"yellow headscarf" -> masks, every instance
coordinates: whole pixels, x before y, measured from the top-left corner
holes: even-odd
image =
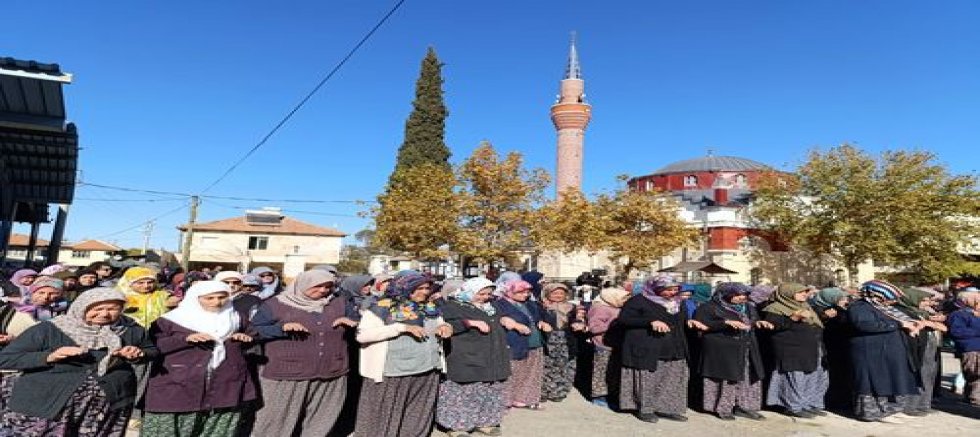
[[[143,279],[157,279],[157,273],[152,269],[145,267],[132,267],[126,271],[117,284],[117,289],[123,292],[126,297],[125,315],[132,318],[143,327],[147,327],[154,321],[169,310],[166,303],[170,296],[166,290],[158,289],[148,293],[141,293],[134,290],[132,284]]]

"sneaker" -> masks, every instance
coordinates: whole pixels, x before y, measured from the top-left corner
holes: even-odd
[[[600,407],[607,408],[609,407],[608,402],[604,397],[599,397],[598,398],[594,398],[591,402],[592,404]]]
[[[656,414],[651,413],[647,414],[639,413],[639,412],[634,414],[635,417],[642,421],[650,423],[654,423],[658,422],[658,418]]]
[[[498,426],[484,427],[478,427],[475,431],[484,435],[489,436],[501,436],[502,432],[501,428],[498,424]]]
[[[731,413],[717,413],[717,417],[722,420],[727,421],[732,421],[736,420],[735,416]]]
[[[805,419],[812,419],[816,416],[814,414],[806,410],[795,411],[791,410],[786,410],[785,413],[788,416]]]

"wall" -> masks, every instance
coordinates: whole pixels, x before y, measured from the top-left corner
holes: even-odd
[[[223,262],[257,264],[272,263],[281,264],[286,261],[286,255],[302,255],[307,265],[339,263],[342,237],[303,236],[268,234],[250,234],[195,231],[193,238],[190,262]],[[248,250],[249,236],[268,236],[268,244],[266,250]]]

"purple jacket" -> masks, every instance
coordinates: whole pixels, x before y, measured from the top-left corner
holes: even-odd
[[[256,399],[256,389],[244,357],[243,348],[248,345],[230,340],[225,340],[226,357],[222,363],[208,375],[207,365],[211,357],[211,350],[206,346],[189,344],[185,338],[194,332],[165,318],[159,318],[151,324],[150,335],[162,355],[153,364],[146,392],[145,411],[157,413],[169,413],[190,412],[239,407],[244,403]]]
[[[296,380],[329,379],[345,375],[349,371],[348,356],[348,348],[343,327],[332,328],[334,321],[345,316],[347,299],[336,298],[326,305],[321,313],[312,313],[283,304],[277,298],[270,298],[264,302],[252,319],[252,327],[260,336],[263,341],[268,341],[264,345],[265,355],[268,361],[262,371],[262,378],[277,380]],[[287,334],[282,331],[283,324],[292,322],[299,323],[309,330],[309,334]]]

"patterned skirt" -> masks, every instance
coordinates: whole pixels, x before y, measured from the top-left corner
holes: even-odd
[[[774,406],[780,406],[794,412],[811,409],[823,410],[825,406],[824,398],[829,386],[828,374],[819,363],[817,369],[809,373],[805,373],[801,371],[785,372],[773,371],[771,377],[767,395],[767,405]]]
[[[433,370],[422,374],[396,377],[385,377],[383,382],[378,383],[370,379],[364,379],[359,403],[354,435],[360,437],[426,437],[430,435],[434,417],[436,400],[439,393],[439,371]]]
[[[748,411],[760,411],[762,401],[762,381],[751,382],[750,364],[747,356],[744,360],[744,371],[742,381],[729,381],[711,378],[703,378],[703,406],[705,411],[723,414],[732,414],[735,407]]]
[[[658,361],[656,371],[652,371],[626,367],[622,367],[622,376],[620,400],[620,407],[624,410],[635,410],[642,414],[660,413],[665,414],[683,414],[687,408],[687,391],[689,376],[689,368],[685,359],[666,361]]]
[[[462,384],[447,380],[440,384],[436,416],[436,423],[450,430],[463,431],[469,431],[475,428],[496,426],[501,423],[506,409],[504,403],[504,382],[476,382]]]
[[[592,398],[599,398],[609,395],[609,384],[608,384],[610,373],[609,365],[612,352],[607,349],[602,349],[596,346],[593,357],[593,371],[591,381],[591,394]]]
[[[541,400],[541,391],[543,376],[543,354],[541,348],[530,349],[527,359],[521,360],[511,360],[511,376],[506,385],[505,398],[505,406],[512,406],[521,404],[528,405],[540,404]]]
[[[241,421],[241,412],[237,410],[215,410],[208,412],[173,413],[145,413],[144,419],[140,433],[141,437],[233,437],[236,433]]]
[[[25,415],[17,412],[7,411],[0,420],[0,437],[48,436],[107,437],[119,437],[124,435],[131,408],[112,410],[106,396],[93,375],[89,375],[70,397],[63,409],[55,419],[50,419]]]
[[[542,397],[546,400],[555,402],[564,400],[573,387],[576,362],[570,357],[567,332],[556,330],[548,335],[546,350],[547,354],[544,358],[544,371],[542,385]]]

